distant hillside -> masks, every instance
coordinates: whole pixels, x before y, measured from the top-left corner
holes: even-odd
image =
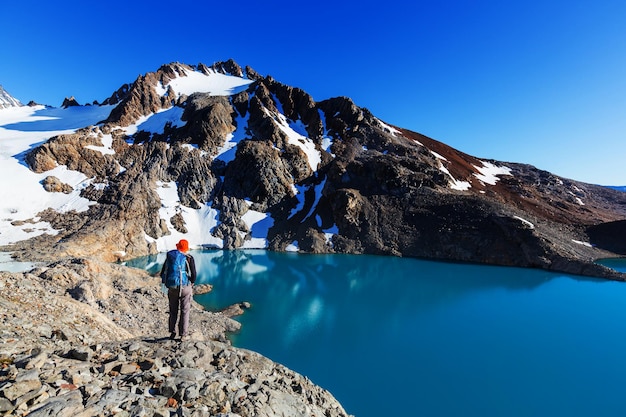
[[[614,189],[619,191],[626,192],[626,186],[608,186],[608,188]]]

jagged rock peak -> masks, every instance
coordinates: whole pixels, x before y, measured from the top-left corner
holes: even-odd
[[[188,96],[196,92],[205,93],[214,96],[229,96],[245,89],[253,81],[245,77],[244,72],[232,59],[224,62],[219,62],[209,67],[201,63],[195,66],[175,62],[163,65],[155,72],[151,72],[139,76],[131,85],[125,84],[102,104],[119,104],[112,112],[107,122],[127,126],[135,122],[139,117],[149,115],[176,105],[182,105]],[[223,76],[233,77],[226,82]],[[221,73],[222,77],[216,75]]]
[[[5,108],[22,106],[22,103],[18,100],[12,96],[0,85],[0,109]]]
[[[241,67],[232,59],[229,60],[221,62],[217,62],[212,65],[210,69],[216,72],[239,77],[246,77]],[[197,67],[204,73],[208,74],[207,70],[210,68],[201,63]]]
[[[80,106],[80,105],[77,101],[74,96],[72,96],[68,98],[67,97],[65,98],[62,104],[62,108],[66,108],[76,106]]]

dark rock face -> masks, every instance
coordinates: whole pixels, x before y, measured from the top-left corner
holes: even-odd
[[[590,226],[587,230],[591,242],[598,247],[617,254],[626,256],[626,219],[612,222],[602,223],[596,225]]]
[[[117,105],[102,125],[70,135],[59,135],[33,150],[26,159],[33,171],[44,172],[62,163],[106,185],[105,189],[89,187],[81,193],[96,203],[86,215],[72,214],[83,221],[70,220],[52,247],[69,251],[73,242],[91,241],[94,253],[125,252],[128,257],[154,252],[156,246],[144,238],[158,239],[173,232],[190,233],[190,227],[180,215],[161,218],[156,183],[176,183],[180,206],[198,210],[208,205],[219,212],[217,225],[210,231],[211,237],[220,239],[224,248],[241,248],[255,233],[243,219],[250,209],[270,215],[273,223],[266,237],[269,250],[283,250],[295,241],[301,251],[368,253],[530,267],[620,279],[624,276],[592,263],[594,259],[626,253],[620,241],[626,210],[626,193],[562,178],[528,165],[480,160],[418,133],[387,125],[345,96],[316,102],[302,89],[292,88],[227,60],[209,67],[202,64],[194,67],[176,63],[139,77],[133,84],[124,86],[104,103]],[[156,91],[188,71],[246,76],[255,81],[244,91],[228,97],[199,93],[178,97],[170,85],[163,96]],[[175,106],[182,107],[183,126],[166,125],[162,133],[138,132],[129,137],[122,128],[150,114]],[[238,140],[233,158],[225,161],[218,152],[236,132]],[[111,134],[113,154],[102,154],[84,145],[101,146],[102,136]],[[50,216],[60,227],[64,220]]]
[[[172,134],[176,140],[197,145],[201,149],[205,150],[214,155],[223,143],[224,139],[228,134],[233,132],[235,128],[232,116],[233,109],[226,97],[214,97],[207,94],[197,93],[190,96],[187,100],[186,106],[182,118],[187,121],[186,125]]]
[[[64,100],[62,104],[62,108],[66,108],[76,106],[80,106],[80,105],[73,96],[68,98],[66,97]]]

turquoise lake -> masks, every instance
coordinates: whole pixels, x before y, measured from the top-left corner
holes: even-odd
[[[249,301],[253,307],[237,319],[243,324],[241,332],[231,337],[235,346],[252,349],[304,375],[333,394],[350,414],[360,417],[397,415],[410,416],[626,416],[626,284],[526,269],[435,262],[403,258],[356,255],[307,255],[249,250],[193,252],[199,270],[199,283],[212,283],[214,292],[195,298],[209,309],[218,309],[240,301]],[[164,255],[136,261],[135,266],[156,270]],[[607,265],[626,272],[626,259],[606,261]]]

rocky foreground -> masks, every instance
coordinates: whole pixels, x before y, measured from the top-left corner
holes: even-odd
[[[261,416],[347,416],[346,412],[331,394],[304,377],[256,353],[231,346],[226,338],[227,333],[239,330],[240,325],[228,316],[242,311],[237,304],[223,312],[207,312],[197,304],[193,305],[191,319],[192,335],[190,341],[168,340],[167,335],[167,302],[159,287],[159,280],[142,271],[89,259],[68,259],[24,273],[0,272],[0,413],[9,416]]]

